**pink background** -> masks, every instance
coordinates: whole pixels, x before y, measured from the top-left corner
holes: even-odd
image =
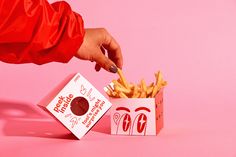
[[[165,91],[164,107],[165,127],[158,136],[140,137],[109,136],[110,127],[108,114],[81,141],[76,140],[71,134],[58,123],[35,106],[39,100],[69,74],[79,71],[102,92],[102,88],[112,79],[118,76],[102,71],[96,74],[93,63],[74,59],[67,64],[53,63],[40,66],[30,64],[18,65],[8,64],[0,62],[1,75],[0,80],[0,157],[22,156],[26,157],[35,154],[35,156],[91,156],[158,156],[207,157],[211,156],[218,157],[236,157],[236,100],[235,96],[236,90],[236,10],[236,0],[152,0],[138,1],[116,0],[81,0],[77,1],[67,0],[74,10],[82,14],[86,27],[106,27],[119,42],[123,50],[124,62],[124,73],[130,81],[136,82],[143,78],[149,82],[154,80],[154,72],[160,69],[169,84]]]

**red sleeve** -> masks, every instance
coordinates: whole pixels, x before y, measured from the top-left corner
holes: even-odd
[[[79,48],[83,41],[84,33],[84,29],[82,17],[78,14],[72,11],[70,7],[67,3],[62,1],[50,4],[45,0],[0,0],[0,61],[11,63],[30,63],[42,64],[54,61],[67,63],[71,59]]]

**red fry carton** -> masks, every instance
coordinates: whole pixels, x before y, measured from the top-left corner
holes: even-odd
[[[106,112],[111,106],[111,104],[92,84],[81,75],[82,74],[77,73],[76,75],[69,76],[40,102],[39,106],[50,113],[54,117],[59,121],[68,129],[79,139],[85,135],[96,123]]]
[[[111,98],[110,101],[113,105],[111,108],[111,134],[120,135],[157,135],[163,127],[163,89],[161,89],[158,93],[155,98]]]

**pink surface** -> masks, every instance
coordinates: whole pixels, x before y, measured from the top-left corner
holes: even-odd
[[[103,117],[93,130],[86,135],[82,140],[78,141],[63,127],[37,107],[36,103],[51,89],[68,75],[78,71],[85,76],[101,91],[103,86],[116,76],[103,71],[96,73],[93,69],[94,65],[88,62],[72,59],[69,64],[52,63],[40,66],[31,64],[15,65],[0,63],[1,74],[0,81],[0,157],[23,156],[61,156],[75,155],[81,156],[166,156],[207,157],[211,156],[218,157],[236,157],[236,101],[235,97],[236,89],[236,52],[236,0],[201,0],[195,1],[191,0],[165,0],[129,1],[123,0],[115,1],[105,0],[97,1],[91,0],[69,1],[73,9],[81,13],[84,18],[87,27],[97,27],[104,26],[117,38],[123,50],[124,60],[124,72],[130,81],[139,81],[142,77],[149,81],[154,80],[154,72],[160,69],[169,83],[165,91],[164,104],[164,116],[165,124],[164,128],[158,136],[140,137],[130,137],[109,135],[110,126],[108,116]]]

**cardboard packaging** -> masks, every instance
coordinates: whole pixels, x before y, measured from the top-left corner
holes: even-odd
[[[81,75],[82,74],[77,73],[77,74],[69,76],[43,99],[37,104],[46,111],[48,112],[68,129],[79,139],[81,139],[96,123],[106,112],[111,106],[111,104],[92,84]]]
[[[163,89],[161,89],[158,93],[155,98],[111,98],[110,101],[113,105],[111,108],[111,134],[118,135],[157,135],[163,127]]]

